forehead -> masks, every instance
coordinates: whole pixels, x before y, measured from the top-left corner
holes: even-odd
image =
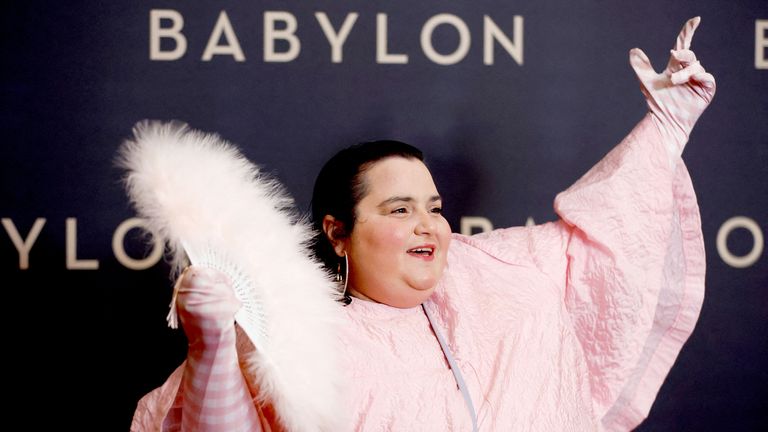
[[[423,162],[417,159],[408,159],[397,156],[383,159],[374,163],[364,172],[363,181],[368,195],[373,195],[377,196],[394,194],[407,195],[436,194],[436,189],[430,172]]]

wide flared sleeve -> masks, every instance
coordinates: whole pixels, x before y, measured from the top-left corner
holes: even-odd
[[[680,156],[694,125],[715,95],[715,78],[705,71],[690,48],[692,37],[701,20],[697,17],[686,22],[677,39],[666,68],[659,74],[654,71],[645,53],[636,48],[630,51],[630,62],[637,75],[650,112],[616,148],[571,187],[556,197],[555,208],[569,234],[565,251],[567,259],[565,302],[586,357],[595,412],[605,430],[629,430],[638,425],[647,415],[662,383],[697,321],[704,295],[705,255],[697,202],[687,170]]]
[[[530,227],[515,227],[459,238],[463,242],[479,248],[500,262],[535,269],[559,291],[567,317],[565,321],[583,354],[593,413],[602,431],[629,431],[645,419],[662,384],[683,345],[694,329],[704,296],[705,256],[698,208],[692,185],[685,166],[679,158],[673,170],[670,166],[666,145],[649,113],[626,138],[576,183],[555,198],[555,207],[559,221]],[[516,286],[505,286],[502,291],[508,296],[519,296]],[[542,299],[551,297],[542,293]]]
[[[555,198],[555,209],[560,218],[558,222],[525,229],[499,230],[483,236],[484,248],[504,256],[507,262],[521,260],[531,262],[562,290],[562,297],[576,337],[583,351],[588,371],[594,413],[603,430],[624,431],[633,429],[646,417],[661,386],[683,345],[694,329],[704,297],[705,255],[698,207],[689,175],[680,156],[695,122],[714,97],[715,79],[704,70],[689,47],[700,18],[693,18],[683,26],[665,70],[661,73],[654,72],[646,55],[639,49],[630,50],[630,62],[638,77],[650,111],[623,141],[573,185]]]
[[[705,257],[698,206],[687,170],[680,159],[673,169],[669,166],[664,142],[649,114],[624,141],[569,189],[557,196],[554,207],[561,219],[566,261],[564,300],[588,365],[595,413],[606,430],[629,430],[638,425],[647,415],[660,387],[698,319],[704,293]],[[557,266],[544,271],[561,271]]]

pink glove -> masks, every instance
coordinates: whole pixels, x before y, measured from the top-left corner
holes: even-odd
[[[182,383],[183,399],[181,431],[250,431],[261,430],[257,412],[253,400],[238,363],[234,317],[241,305],[235,296],[229,278],[222,273],[208,268],[189,267],[182,275],[177,296],[177,305],[180,319],[189,342],[188,355]]]
[[[700,21],[700,16],[687,21],[679,34],[666,69],[660,75],[655,72],[646,54],[638,48],[630,50],[630,62],[640,81],[642,90],[655,122],[661,133],[668,148],[671,165],[675,165],[687,141],[694,124],[714,97],[716,86],[714,77],[705,71],[690,48],[692,37]]]
[[[216,338],[229,331],[234,331],[234,316],[241,306],[240,301],[236,298],[229,279],[224,273],[208,268],[199,268],[191,265],[181,274],[181,282],[177,298],[178,313],[191,347],[200,344],[204,345],[211,337]]]

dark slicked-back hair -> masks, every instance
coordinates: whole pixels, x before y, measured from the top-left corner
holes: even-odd
[[[356,218],[355,209],[357,205],[368,193],[367,186],[363,180],[364,173],[376,162],[389,157],[399,157],[423,161],[423,155],[420,150],[408,144],[392,140],[382,140],[357,144],[341,150],[324,165],[316,179],[311,203],[313,224],[316,234],[313,246],[314,253],[331,272],[335,272],[340,260],[323,230],[323,217],[330,215],[343,224],[344,231],[338,235],[347,236],[352,232]]]

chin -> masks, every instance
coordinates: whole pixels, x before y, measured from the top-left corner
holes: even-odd
[[[436,284],[430,286],[422,289],[414,288],[409,289],[407,293],[395,299],[388,303],[391,306],[404,309],[416,307],[420,305],[430,297],[434,291]]]

